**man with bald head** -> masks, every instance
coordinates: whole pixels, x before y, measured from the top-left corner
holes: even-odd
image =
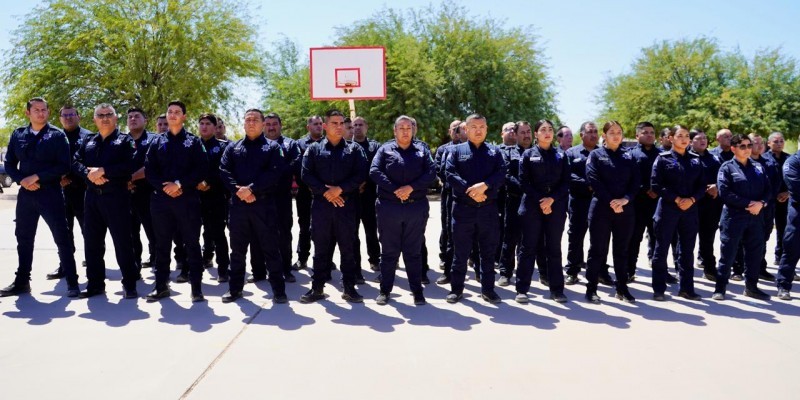
[[[732,137],[732,132],[728,129],[720,129],[716,134],[716,139],[718,143],[718,147],[710,150],[710,154],[717,156],[721,162],[727,161],[733,158],[733,153],[731,149],[731,145],[730,141]]]

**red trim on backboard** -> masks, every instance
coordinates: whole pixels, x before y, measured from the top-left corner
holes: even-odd
[[[310,66],[309,70],[310,78],[310,90],[311,100],[320,101],[333,101],[348,100],[345,98],[329,98],[313,97],[313,59],[312,55],[315,50],[326,50],[349,49],[382,49],[382,54],[383,62],[382,64],[384,80],[383,95],[380,97],[357,97],[354,99],[363,100],[385,100],[387,91],[386,80],[386,52],[385,47],[379,46],[353,46],[349,47],[313,47],[309,49],[309,54]]]
[[[361,79],[360,68],[354,67],[350,68],[334,68],[334,80],[336,88],[356,88],[361,86]],[[339,85],[337,78],[339,71],[356,71],[357,77],[357,84],[353,85]]]

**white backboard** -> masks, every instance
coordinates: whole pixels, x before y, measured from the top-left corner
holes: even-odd
[[[310,87],[312,100],[345,100],[349,99],[364,100],[386,99],[386,92],[385,47],[324,47],[310,49]]]

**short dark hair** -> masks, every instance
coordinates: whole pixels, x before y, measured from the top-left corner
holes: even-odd
[[[582,123],[579,129],[579,132],[581,135],[585,133],[586,129],[589,125],[594,125],[596,128],[597,124],[593,121],[586,121]]]
[[[684,126],[679,124],[676,124],[676,125],[669,129],[669,133],[667,134],[671,137],[675,137],[673,136],[680,130],[686,130],[688,133],[688,129]],[[690,137],[691,139],[691,134]]]
[[[529,122],[524,120],[520,120],[515,123],[515,133],[519,134],[519,129],[523,126],[530,126],[530,124]]]
[[[60,108],[59,113],[59,114],[65,110],[65,109],[69,109],[76,110],[76,114],[77,113],[77,109],[73,104],[67,103]]]
[[[277,113],[273,112],[271,112],[265,115],[265,119],[276,119],[278,120],[280,125],[282,125],[282,121],[280,117]]]
[[[344,119],[344,123],[352,123],[352,121],[350,117],[345,117]]]
[[[26,110],[30,111],[33,102],[41,102],[45,104],[46,108],[50,109],[49,108],[49,107],[46,100],[42,97],[34,97],[27,101],[26,106]]]
[[[254,108],[252,108],[245,111],[245,115],[248,113],[252,112],[256,112],[257,113],[261,116],[261,120],[264,121],[265,118],[263,113],[260,109]]]
[[[203,121],[201,120],[206,119],[210,121],[215,127],[217,124],[217,117],[212,113],[202,113],[198,119],[198,122]]]
[[[706,133],[702,130],[698,130],[694,129],[689,132],[689,136],[690,140],[693,140],[696,136],[701,135],[705,136],[707,137]]]
[[[624,133],[624,131],[621,125],[618,121],[614,120],[608,120],[603,126],[602,130],[604,134],[608,132],[613,126],[618,126],[623,133]]]
[[[307,119],[307,124],[310,124],[313,120],[318,119],[322,120],[322,117],[318,115],[314,114],[316,115],[309,116]]]
[[[563,130],[566,129],[572,129],[565,125],[560,125],[556,130],[556,135],[558,138],[562,138],[563,136]]]
[[[481,120],[487,120],[486,117],[478,113],[473,113],[466,117],[464,121],[466,123],[472,120],[478,119]]]
[[[546,119],[542,119],[538,121],[537,121],[534,126],[533,128],[533,132],[537,132],[539,128],[545,124],[545,123],[550,125],[552,127],[554,126],[552,122],[552,121]]]
[[[738,145],[744,140],[750,141],[752,144],[752,139],[746,135],[740,134],[733,134],[730,141],[731,147],[737,146]]]
[[[646,128],[651,128],[655,129],[654,125],[648,121],[643,121],[638,123],[635,127],[636,134],[637,133],[638,133]]]
[[[669,134],[671,130],[671,128],[663,128],[660,132],[660,137],[664,137],[669,136]]]
[[[181,109],[183,114],[186,114],[186,104],[181,101],[177,100],[173,100],[168,103],[168,108],[171,106],[179,106]]]
[[[148,119],[147,115],[145,111],[139,107],[137,107],[133,106],[135,107],[131,107],[127,110],[126,114],[130,114],[134,112],[137,112],[141,114],[144,118],[144,119]]]
[[[329,110],[325,115],[325,121],[328,121],[331,117],[338,116],[339,116],[344,118],[344,114],[341,112],[337,110],[333,109],[334,110]]]

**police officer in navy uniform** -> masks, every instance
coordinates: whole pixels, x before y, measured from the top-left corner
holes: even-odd
[[[499,234],[498,211],[496,201],[499,188],[503,185],[507,168],[500,153],[495,146],[485,143],[488,127],[486,118],[479,114],[472,114],[466,118],[466,142],[454,146],[447,155],[445,170],[446,179],[451,188],[454,199],[452,214],[452,239],[454,247],[454,253],[451,274],[451,290],[446,299],[448,303],[455,303],[462,299],[468,259],[475,236],[479,247],[481,275],[481,297],[486,301],[494,304],[502,301],[494,289],[494,258]]]
[[[135,150],[133,165],[133,172],[129,179],[128,188],[131,194],[131,227],[134,262],[137,267],[142,268],[154,265],[155,253],[155,238],[150,211],[150,197],[153,189],[145,178],[144,164],[147,152],[156,135],[146,130],[147,120],[146,114],[140,107],[132,107],[127,110],[127,122],[128,132],[135,145]],[[148,241],[148,249],[149,257],[147,261],[142,261],[143,246],[140,233],[143,228]]]
[[[17,128],[10,137],[4,164],[7,174],[20,185],[16,207],[16,226],[17,248],[19,263],[14,282],[0,291],[0,296],[11,296],[30,292],[30,275],[32,266],[35,235],[40,215],[44,219],[50,229],[57,247],[60,265],[67,282],[67,297],[75,297],[79,295],[78,280],[74,256],[74,248],[67,225],[65,202],[60,184],[62,176],[69,172],[72,158],[70,152],[69,143],[64,132],[48,124],[49,110],[47,103],[43,98],[33,98],[26,103],[26,115],[30,122],[29,126]]]
[[[621,148],[623,133],[621,126],[617,121],[607,121],[603,127],[604,144],[590,153],[586,163],[586,181],[592,189],[592,199],[589,211],[589,221],[590,245],[587,261],[587,278],[586,299],[593,303],[599,303],[600,299],[597,293],[598,281],[608,255],[610,237],[613,236],[613,264],[616,276],[616,298],[632,303],[636,301],[629,291],[627,285],[628,248],[635,218],[632,201],[640,187],[639,169],[632,156]]]
[[[71,172],[62,177],[61,182],[66,203],[67,225],[74,244],[74,228],[76,219],[82,231],[83,229],[84,198],[86,189],[86,185],[83,179],[73,175]],[[80,126],[80,115],[73,105],[64,105],[60,110],[59,119],[64,132],[70,144],[70,153],[73,157],[85,135],[91,134],[90,131]],[[63,272],[60,265],[57,270],[47,274],[47,279],[59,279],[64,277]]]
[[[783,250],[779,266],[777,280],[778,292],[777,297],[782,300],[791,300],[791,293],[792,283],[796,274],[796,268],[797,264],[800,259],[800,153],[797,153],[787,158],[782,169],[784,183],[789,194],[787,216],[787,222],[783,239]]]
[[[767,154],[765,141],[760,135],[752,133],[747,136],[751,139],[753,146],[751,154],[751,159],[760,164],[766,172],[770,182],[770,187],[772,191],[767,206],[763,209],[761,214],[764,219],[764,243],[768,242],[774,227],[777,199],[780,190],[786,190],[783,182],[781,168],[776,160]],[[760,263],[759,279],[774,282],[776,277],[767,271],[766,253]],[[743,245],[740,245],[737,261],[743,260]]]
[[[652,168],[651,189],[660,196],[654,218],[654,227],[656,242],[652,265],[653,272],[652,283],[655,301],[664,301],[667,282],[667,258],[670,246],[677,231],[678,239],[677,250],[679,257],[677,268],[680,278],[679,296],[691,300],[699,300],[700,296],[694,290],[693,272],[693,259],[695,242],[697,237],[699,220],[697,202],[705,196],[706,186],[703,169],[698,155],[688,150],[690,141],[688,129],[677,124],[668,135],[671,142],[671,150],[659,154]]]
[[[653,219],[658,201],[658,195],[650,188],[650,177],[653,164],[660,151],[655,145],[655,129],[652,123],[645,121],[637,124],[635,128],[638,145],[629,151],[640,171],[641,186],[633,202],[635,214],[635,223],[629,248],[628,269],[627,281],[632,282],[635,278],[640,246],[646,229],[648,232],[648,255],[651,255],[655,244],[655,235],[653,229]]]
[[[310,189],[302,179],[301,175],[302,165],[302,158],[308,148],[311,144],[319,142],[323,139],[323,122],[322,117],[316,115],[308,117],[306,128],[309,134],[296,141],[298,148],[298,157],[293,161],[289,161],[293,169],[296,184],[298,186],[295,198],[298,220],[299,231],[297,249],[298,259],[293,265],[293,269],[298,270],[307,268],[307,262],[310,255],[311,245],[311,208],[313,195]]]
[[[208,173],[204,179],[197,185],[197,189],[200,193],[201,207],[201,216],[203,231],[202,237],[203,241],[202,251],[203,263],[206,268],[211,267],[216,252],[216,257],[218,272],[217,282],[227,282],[230,263],[228,240],[225,231],[227,223],[229,194],[220,177],[220,165],[221,159],[228,142],[216,138],[218,120],[214,114],[205,113],[199,117],[198,126],[199,135],[209,161]]]
[[[554,139],[555,135],[553,123],[548,120],[540,120],[534,126],[534,133],[537,143],[523,153],[519,166],[519,178],[523,195],[518,212],[522,228],[520,260],[517,276],[515,301],[519,303],[527,303],[535,259],[540,248],[540,240],[544,238],[544,247],[546,268],[544,272],[549,283],[550,298],[562,304],[567,301],[564,291],[564,279],[561,261],[561,242],[568,205],[568,190],[570,182],[570,170],[564,153],[555,146]]]
[[[498,286],[504,287],[509,285],[515,269],[518,247],[521,236],[521,220],[519,214],[520,205],[523,193],[521,183],[519,179],[519,167],[522,154],[532,146],[532,136],[530,123],[526,121],[518,121],[515,125],[515,133],[518,143],[514,146],[507,146],[501,149],[501,153],[507,166],[505,185],[506,189],[506,195],[504,220],[502,225],[504,233],[502,241],[502,247],[499,265],[499,277],[497,282]]]
[[[279,247],[282,264],[280,268],[286,282],[296,282],[296,278],[292,273],[292,231],[293,222],[292,199],[293,163],[300,163],[299,147],[295,141],[282,135],[282,121],[279,115],[275,113],[269,113],[265,115],[264,132],[267,139],[278,144],[283,151],[285,161],[280,183],[275,193],[275,200],[277,208],[277,212],[279,235]],[[267,267],[258,242],[254,240],[251,244],[251,261],[253,265],[253,275],[249,281],[256,281],[266,279]]]
[[[745,250],[744,270],[745,276],[745,296],[768,301],[769,296],[757,287],[760,263],[765,250],[762,209],[767,206],[771,192],[769,179],[763,167],[751,159],[752,141],[746,136],[738,134],[731,137],[730,144],[735,158],[723,163],[718,173],[717,184],[720,196],[724,204],[720,224],[720,257],[714,293],[711,299],[724,301],[731,270],[740,242],[744,242]]]
[[[377,188],[372,180],[367,179],[359,191],[358,199],[359,203],[359,213],[358,217],[363,225],[366,243],[368,260],[370,267],[373,271],[379,270],[379,265],[381,250],[378,234],[376,215]],[[368,164],[371,164],[381,144],[374,140],[367,137],[369,127],[366,120],[362,117],[357,117],[352,121],[353,142],[361,146],[367,158]],[[356,261],[359,268],[361,264],[360,249],[360,241],[357,234],[356,249]]]
[[[277,142],[268,140],[263,133],[265,117],[259,109],[250,109],[245,112],[244,127],[246,137],[227,147],[221,161],[221,177],[231,196],[229,227],[231,236],[231,265],[229,291],[222,296],[223,302],[230,302],[242,297],[242,289],[245,282],[245,261],[248,245],[258,246],[266,266],[269,270],[269,281],[273,291],[273,302],[280,303],[287,303],[280,248],[279,237],[282,233],[279,220],[275,217],[278,212],[277,199],[279,190],[287,168],[283,150]]]
[[[146,177],[151,185],[155,188],[151,199],[151,214],[156,235],[156,280],[154,289],[147,297],[148,301],[154,301],[170,296],[169,283],[170,266],[169,255],[172,242],[176,232],[180,232],[181,239],[186,249],[191,287],[191,297],[193,302],[205,301],[201,287],[203,269],[202,256],[199,242],[201,226],[200,196],[196,186],[207,177],[209,161],[200,138],[185,130],[183,124],[186,119],[186,105],[179,101],[173,101],[168,104],[167,115],[169,130],[152,144],[145,161]]]
[[[707,149],[708,140],[705,133],[701,131],[691,130],[690,135],[692,152],[698,154],[706,186],[704,196],[697,201],[698,213],[698,250],[697,255],[698,267],[703,268],[704,277],[711,281],[716,281],[716,258],[714,254],[714,244],[722,209],[722,203],[717,191],[716,178],[721,164],[720,159]]]
[[[123,297],[127,299],[138,298],[136,282],[139,278],[139,268],[135,266],[131,230],[131,203],[128,183],[134,168],[135,144],[131,136],[120,133],[116,126],[118,120],[115,109],[109,104],[99,104],[94,111],[94,120],[99,132],[85,137],[76,153],[72,168],[74,174],[86,180],[87,184],[84,217],[84,233],[85,254],[87,262],[87,287],[79,294],[82,299],[105,293],[105,239],[107,230],[111,235],[115,249],[116,260],[122,274]]]
[[[315,249],[311,289],[299,299],[304,303],[314,302],[325,297],[323,290],[326,281],[330,276],[334,246],[338,244],[342,262],[341,268],[344,291],[342,298],[351,302],[360,302],[364,299],[355,289],[357,267],[355,263],[353,238],[357,231],[357,214],[355,197],[361,184],[366,178],[366,157],[360,146],[350,143],[343,139],[345,127],[343,113],[335,110],[328,112],[324,125],[326,138],[308,147],[303,157],[302,166],[302,179],[314,195],[311,209],[312,237]]]
[[[442,185],[440,204],[442,227],[439,240],[440,254],[440,267],[443,271],[442,275],[436,279],[436,283],[440,285],[450,284],[450,269],[452,265],[452,236],[451,215],[453,199],[451,189],[447,183],[444,172],[445,163],[448,152],[454,146],[462,142],[462,137],[464,134],[461,127],[462,121],[458,120],[454,120],[450,125],[448,132],[451,138],[451,141],[440,146],[436,149],[434,161],[437,175]]]
[[[731,145],[732,132],[728,129],[720,129],[716,134],[716,139],[718,146],[710,150],[709,151],[719,159],[721,163],[732,159],[734,156]]]
[[[785,162],[789,157],[789,154],[783,151],[785,142],[782,132],[775,131],[769,135],[767,144],[769,148],[765,155],[772,158],[778,165],[781,176],[781,186],[778,191],[775,207],[775,215],[774,222],[776,230],[776,246],[774,252],[774,264],[779,266],[783,251],[783,238],[787,223],[789,191],[783,180],[783,166]]]
[[[422,305],[426,302],[423,293],[422,278],[423,274],[422,243],[429,213],[429,204],[426,196],[428,188],[435,178],[435,166],[429,149],[418,141],[413,141],[414,129],[413,120],[407,116],[401,116],[395,121],[394,130],[395,140],[387,143],[379,148],[370,166],[370,178],[378,187],[378,198],[376,207],[382,252],[380,256],[380,269],[381,273],[380,292],[376,300],[377,304],[384,305],[389,302],[399,258],[402,253],[410,288],[416,305]]]

